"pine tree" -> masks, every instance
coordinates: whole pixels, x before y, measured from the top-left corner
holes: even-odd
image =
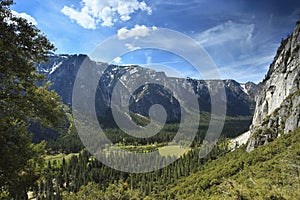
[[[36,27],[22,18],[17,17],[13,15],[9,7],[14,2],[11,0],[1,0],[0,3],[0,97],[0,150],[1,154],[0,161],[0,194],[4,191],[8,191],[11,197],[23,198],[26,194],[26,189],[31,186],[37,179],[42,169],[37,169],[44,164],[41,156],[44,152],[44,144],[34,145],[31,142],[30,134],[28,134],[28,125],[32,122],[39,122],[45,126],[49,126],[58,125],[60,119],[62,107],[58,102],[60,97],[53,91],[48,91],[49,83],[38,87],[37,83],[43,84],[44,80],[44,76],[37,74],[34,67],[35,63],[45,61],[48,52],[54,49],[53,45],[47,39]]]

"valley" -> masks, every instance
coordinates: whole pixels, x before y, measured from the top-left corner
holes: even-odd
[[[139,63],[141,56],[148,64],[157,59],[149,48],[141,55],[140,48],[128,43],[123,43],[129,52],[137,51],[136,57],[115,57],[112,63],[101,62],[93,60],[91,55],[71,53],[55,53],[55,47],[37,27],[46,27],[43,20],[36,22],[25,13],[18,13],[12,9],[14,1],[0,0],[0,200],[87,200],[192,199],[238,199],[272,199],[289,200],[300,199],[300,20],[296,23],[292,32],[282,40],[263,80],[259,83],[249,82],[240,82],[229,78],[203,80],[187,76],[194,72],[187,70],[179,76],[171,75],[165,70],[149,68],[142,64],[127,64],[132,59]],[[239,65],[244,62],[244,70],[249,70],[249,78],[255,71],[261,73],[261,60],[249,63],[245,52],[252,48],[261,53],[269,45],[261,45],[261,49],[254,43],[248,44],[253,38],[257,39],[257,24],[251,24],[244,27],[241,21],[236,28],[235,23],[231,20],[225,24],[210,28],[198,35],[191,31],[192,35],[206,45],[209,40],[212,46],[206,46],[208,51],[220,42],[225,42],[229,51],[218,55],[225,62],[219,67],[222,77],[226,77]],[[158,7],[154,4],[148,7],[149,2],[133,0],[131,1],[118,1],[118,10],[110,1],[106,8],[110,10],[111,18],[98,18],[103,10],[95,18],[93,10],[98,4],[88,8],[89,1],[81,1],[82,10],[76,10],[75,6],[64,6],[60,11],[86,30],[77,34],[89,34],[98,29],[97,23],[102,22],[101,27],[124,24],[133,17],[143,18],[132,14],[138,11],[148,12],[149,17]],[[130,38],[136,41],[158,30],[157,26],[148,27],[136,24],[131,30],[126,25],[119,29],[114,37],[120,42]],[[231,46],[240,44],[242,48],[236,59],[242,62],[226,64]],[[187,66],[177,59],[169,61],[178,71]],[[110,58],[112,51],[120,51],[113,46],[102,55]],[[89,26],[77,18],[83,16],[90,21]],[[230,34],[218,34],[229,25]],[[249,30],[242,36],[235,35],[241,29]],[[168,54],[160,52],[161,58],[173,58]],[[188,3],[173,3],[178,8]],[[184,41],[176,41],[176,46],[184,45]],[[217,54],[219,49],[215,48],[211,55]],[[167,47],[171,41],[162,41]],[[72,41],[72,47],[78,45],[76,41]],[[216,34],[212,42],[209,36]],[[103,34],[111,28],[105,27]],[[269,40],[262,40],[270,45]],[[69,37],[63,34],[64,40]],[[192,2],[199,6],[199,2]]]
[[[110,146],[106,154],[119,154],[118,148],[131,152],[140,153],[156,153],[163,157],[162,161],[153,159],[152,164],[159,162],[165,162],[173,157],[180,158],[170,165],[157,171],[140,174],[122,172],[110,168],[104,165],[86,151],[82,144],[74,150],[68,151],[76,153],[63,161],[55,158],[55,154],[64,152],[64,148],[58,149],[59,143],[68,143],[71,136],[80,145],[80,141],[74,130],[48,141],[48,149],[54,152],[53,159],[49,160],[47,169],[51,169],[52,176],[47,176],[48,183],[54,180],[58,182],[43,187],[45,191],[53,191],[66,199],[112,199],[116,198],[127,199],[191,199],[240,199],[271,198],[295,199],[299,196],[298,192],[300,181],[291,177],[299,172],[299,157],[297,149],[299,141],[299,129],[285,134],[278,139],[274,139],[283,131],[279,126],[284,123],[285,118],[281,118],[281,122],[276,122],[276,117],[280,111],[285,112],[286,104],[296,108],[299,96],[294,89],[287,98],[282,100],[285,104],[279,108],[271,115],[265,118],[263,122],[256,123],[259,112],[256,107],[261,105],[261,95],[270,90],[266,84],[273,76],[271,70],[265,80],[258,85],[253,83],[241,84],[231,80],[221,81],[225,84],[228,111],[221,137],[210,153],[205,158],[199,158],[200,153],[211,116],[208,101],[208,89],[219,81],[203,81],[188,79],[198,97],[199,106],[201,111],[199,124],[189,124],[190,127],[199,127],[191,147],[187,148],[180,145],[180,140],[173,144],[169,143],[179,129],[178,104],[163,87],[151,86],[140,88],[134,95],[135,100],[130,100],[130,119],[140,126],[147,126],[151,121],[148,114],[144,109],[149,105],[158,102],[166,102],[168,115],[172,111],[161,131],[155,136],[148,138],[134,138],[119,129],[108,106],[105,112],[97,112],[99,115],[98,119],[106,135],[116,146]],[[129,71],[137,78],[141,76],[145,79],[155,78],[164,81],[167,87],[169,81],[179,87],[186,80],[175,78],[169,78],[165,74],[134,66],[109,66],[103,63],[93,63],[87,56],[50,55],[50,59],[47,64],[37,65],[37,69],[43,73],[54,83],[52,87],[57,92],[62,94],[62,101],[72,107],[70,96],[66,89],[67,85],[72,86],[75,76],[64,76],[71,74],[67,70],[79,68],[82,59],[86,59],[93,65],[106,68],[104,78],[98,86],[100,92],[96,95],[106,106],[110,103],[109,95],[115,83],[114,77],[121,77]],[[250,132],[245,140],[251,141],[244,144],[238,144],[239,148],[233,151],[232,147],[237,148],[232,139],[249,130],[250,126]],[[298,75],[292,82],[297,85]],[[256,142],[250,151],[248,147],[253,145],[252,141]],[[292,37],[297,38],[297,30]],[[153,92],[160,95],[153,97]],[[252,121],[259,125],[251,125]],[[123,165],[131,165],[129,161]],[[252,120],[253,112],[256,119]],[[281,54],[280,47],[277,53]],[[184,108],[187,113],[189,108]],[[287,45],[287,41],[281,45]],[[297,115],[299,111],[293,111]],[[260,127],[261,132],[256,131]],[[106,108],[100,105],[101,109]],[[265,177],[266,172],[269,176]],[[291,101],[287,99],[295,99]],[[278,125],[274,125],[275,121]]]

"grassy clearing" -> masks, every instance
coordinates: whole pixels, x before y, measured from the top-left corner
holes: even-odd
[[[159,152],[160,155],[163,156],[180,156],[187,153],[192,149],[190,148],[182,148],[182,147],[178,145],[174,145],[172,146],[165,146],[158,148]]]
[[[167,146],[167,144],[163,143],[159,143],[161,144],[156,144],[140,145],[136,146],[132,145],[119,145],[116,147],[113,146],[109,148],[109,151],[113,151],[116,150],[117,147],[125,150],[128,151],[140,153],[147,153],[158,150],[159,154],[162,156],[180,156],[187,153],[192,149],[190,148],[184,148],[179,145],[173,145]]]

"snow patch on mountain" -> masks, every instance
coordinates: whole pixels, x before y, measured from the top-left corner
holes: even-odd
[[[56,70],[57,69],[62,65],[63,61],[59,62],[58,64],[54,63],[49,72],[49,74],[51,74],[55,72]]]
[[[246,90],[246,85],[244,84],[240,84],[241,88],[244,93],[249,94],[247,88]]]
[[[138,69],[137,68],[133,68],[133,69],[129,71],[130,75],[134,74],[134,73],[138,72]]]

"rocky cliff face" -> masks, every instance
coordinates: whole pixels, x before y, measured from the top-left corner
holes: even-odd
[[[279,47],[273,62],[270,66],[270,68],[265,79],[261,84],[262,88],[260,93],[257,97],[257,101],[252,124],[250,128],[251,134],[247,150],[249,151],[261,144],[264,144],[272,140],[279,135],[283,133],[283,134],[293,130],[300,125],[299,121],[300,109],[299,111],[300,95],[299,97],[300,82],[300,21],[298,21],[292,34],[287,39],[283,40],[280,47]]]
[[[241,84],[233,80],[210,80],[206,81],[190,79],[174,78],[167,77],[163,72],[157,72],[150,69],[142,68],[138,66],[123,66],[109,65],[105,63],[97,63],[91,60],[85,55],[59,55],[49,54],[49,62],[36,65],[37,70],[45,75],[53,84],[50,89],[54,89],[62,98],[63,102],[70,106],[72,102],[72,91],[76,75],[82,63],[85,62],[92,69],[96,69],[94,73],[102,73],[97,89],[96,98],[97,114],[102,117],[106,115],[109,110],[111,101],[111,94],[118,80],[124,85],[134,83],[132,80],[138,81],[140,80],[145,81],[152,80],[159,81],[162,85],[146,85],[137,89],[130,102],[130,111],[144,116],[148,116],[149,108],[151,105],[160,104],[166,109],[169,121],[179,121],[181,112],[179,103],[176,99],[176,93],[185,92],[190,90],[198,96],[199,107],[201,111],[210,112],[210,98],[209,90],[216,91],[215,89],[221,84],[224,84],[227,97],[227,115],[231,116],[252,115],[254,110],[255,102],[255,96],[259,86],[253,83]],[[88,88],[83,89],[88,90]]]

